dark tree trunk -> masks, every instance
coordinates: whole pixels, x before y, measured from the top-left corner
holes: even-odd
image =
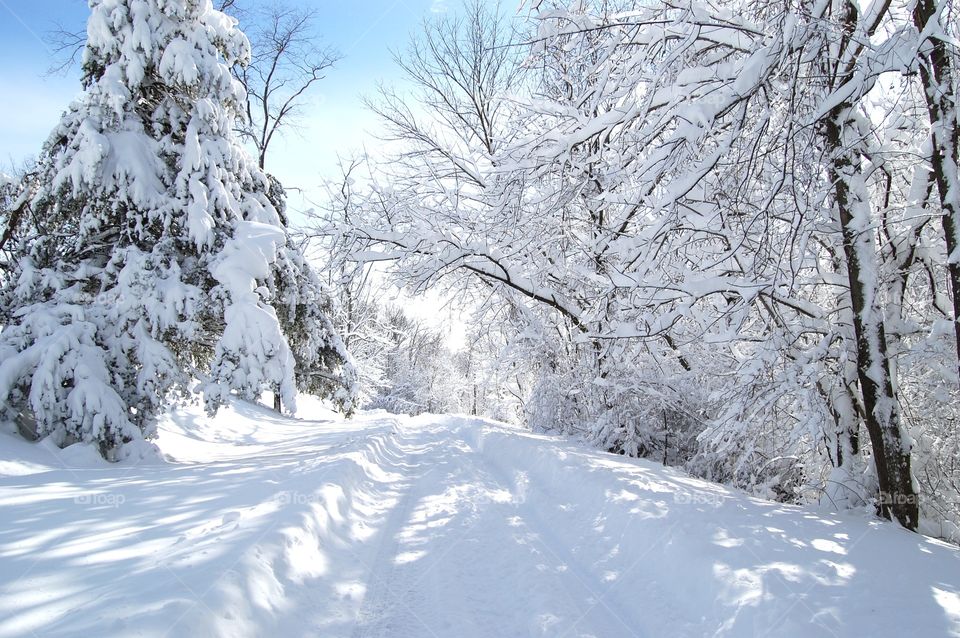
[[[953,92],[955,70],[947,44],[939,38],[930,38],[921,48],[920,72],[932,133],[931,165],[939,193],[942,212],[941,220],[948,258],[947,263],[952,297],[958,374],[960,380],[960,251],[960,177],[957,172],[960,159],[960,125],[957,120],[957,107],[956,96]],[[918,0],[914,8],[913,16],[914,24],[922,33],[929,22],[937,19],[937,3],[932,0]]]
[[[859,164],[859,153],[848,144],[845,127],[855,127],[853,108],[851,104],[842,104],[833,110],[825,124],[826,137],[832,159],[830,170],[843,238],[856,342],[858,380],[862,394],[865,425],[870,436],[880,492],[880,510],[884,516],[898,520],[907,529],[916,530],[918,523],[918,499],[912,483],[910,450],[901,429],[898,398],[894,392],[885,334],[882,310],[877,297],[876,248],[870,217],[870,206]],[[848,138],[857,139],[858,132],[854,131]]]

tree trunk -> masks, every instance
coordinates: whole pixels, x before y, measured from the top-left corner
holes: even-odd
[[[953,305],[955,342],[957,355],[958,382],[960,380],[960,249],[960,176],[958,172],[960,140],[956,96],[953,92],[955,71],[946,42],[937,38],[931,38],[921,45],[920,73],[930,121],[932,137],[931,165],[939,193],[942,212],[941,222],[947,250],[947,261]],[[914,24],[922,33],[929,22],[937,19],[937,4],[932,0],[918,0],[914,8],[913,16]]]
[[[275,389],[273,393],[273,404],[274,410],[278,412],[278,413],[282,413],[282,404],[281,395],[279,389]]]
[[[895,393],[887,347],[882,311],[879,305],[875,238],[871,226],[869,195],[859,166],[860,154],[857,150],[859,132],[856,125],[854,107],[846,102],[833,109],[825,123],[826,137],[831,157],[829,171],[840,221],[853,316],[857,358],[857,374],[863,400],[865,425],[870,436],[880,492],[880,512],[887,517],[894,517],[907,529],[916,530],[918,522],[918,501],[911,477],[911,461],[907,438],[901,428],[898,398]]]

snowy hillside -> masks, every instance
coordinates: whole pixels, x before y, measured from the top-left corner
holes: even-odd
[[[197,411],[179,412],[162,424],[159,444],[166,458],[109,466],[90,448],[75,446],[62,451],[0,433],[0,637],[35,636],[755,636],[935,636],[960,635],[960,551],[886,523],[759,501],[645,461],[624,459],[496,423],[457,417],[404,418],[369,412],[347,423],[316,405],[303,406],[314,420],[290,420],[249,404],[237,404],[210,422]]]

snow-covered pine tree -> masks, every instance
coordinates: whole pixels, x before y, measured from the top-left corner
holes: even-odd
[[[117,459],[124,444],[151,437],[156,416],[201,377],[208,409],[215,410],[232,392],[248,399],[278,387],[288,408],[295,406],[295,358],[270,299],[270,283],[291,259],[288,238],[270,198],[270,182],[233,136],[234,123],[240,115],[244,89],[230,74],[231,65],[249,58],[249,44],[232,19],[213,9],[210,0],[92,0],[83,68],[83,94],[66,112],[45,145],[33,179],[22,184],[13,209],[30,213],[14,216],[23,221],[12,233],[16,238],[14,267],[2,290],[3,330],[0,334],[0,405],[6,417],[32,412],[40,435],[53,435],[60,444],[78,440],[98,443],[104,456]],[[334,344],[336,339],[327,331],[312,339]]]

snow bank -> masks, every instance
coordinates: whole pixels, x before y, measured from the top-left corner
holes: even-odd
[[[838,516],[757,500],[650,463],[603,454],[562,440],[466,417],[399,418],[377,412],[346,422],[306,398],[300,406],[313,420],[292,420],[251,404],[237,403],[208,420],[199,407],[174,413],[160,425],[163,456],[108,465],[79,448],[65,452],[0,434],[0,636],[176,635],[181,636],[657,636],[960,635],[960,554],[955,548],[910,533],[885,522]]]

